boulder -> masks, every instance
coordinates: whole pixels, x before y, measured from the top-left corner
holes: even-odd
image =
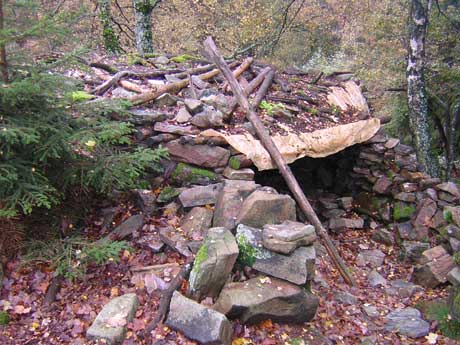
[[[205,296],[214,297],[218,296],[232,270],[238,256],[239,251],[235,238],[230,231],[224,228],[210,228],[206,237],[196,256],[193,268],[190,274],[189,282],[190,284],[189,288],[193,297],[198,300]]]
[[[224,315],[217,311],[206,307],[194,301],[183,296],[179,292],[175,291],[171,300],[170,309],[165,324],[171,328],[180,332],[190,339],[195,340],[204,345],[230,345],[233,332],[233,328],[231,323]]]
[[[244,199],[246,198],[260,186],[251,181],[229,180],[224,180],[223,187],[218,194],[215,207],[213,222],[213,227],[224,227],[230,230],[234,229],[236,226],[236,220],[240,212]]]
[[[417,338],[425,336],[429,333],[430,328],[430,324],[421,318],[421,313],[417,309],[411,308],[407,308],[403,309],[399,309],[389,313],[386,317],[387,323],[384,330],[397,332],[403,335],[407,336],[411,338]]]
[[[191,98],[186,98],[184,101],[184,103],[188,111],[193,115],[198,113],[202,111],[203,109],[203,103],[199,100]]]
[[[224,148],[218,146],[182,144],[177,140],[169,141],[165,146],[169,152],[171,159],[186,163],[193,164],[202,167],[214,168],[226,166],[230,156],[230,151]]]
[[[307,246],[313,243],[316,239],[316,235],[315,228],[311,225],[307,225],[302,223],[290,221],[286,221],[278,225],[265,225],[263,229],[263,246],[268,249],[283,254],[290,254],[296,249],[301,246]]]
[[[238,318],[244,323],[258,323],[265,320],[270,319],[275,322],[284,323],[303,323],[312,320],[315,315],[319,302],[319,298],[299,287],[285,281],[274,278],[264,277],[256,277],[245,282],[239,283],[228,283],[223,289],[213,308],[214,309],[226,315],[231,319]]]
[[[121,344],[124,340],[126,330],[126,326],[133,318],[138,307],[139,302],[136,294],[130,293],[113,299],[107,304],[103,308],[97,316],[95,320],[87,330],[86,335],[88,339],[92,339],[105,341],[106,344]]]
[[[179,194],[179,199],[183,207],[189,207],[202,206],[210,204],[215,204],[218,195],[222,187],[222,183],[217,183],[219,184],[215,184],[204,186],[198,186],[186,189]]]
[[[316,253],[313,246],[304,247],[300,247],[289,255],[284,255],[276,253],[267,249],[263,248],[262,243],[263,234],[261,229],[253,228],[240,224],[237,228],[237,232],[236,237],[240,251],[239,261],[253,268],[258,271],[277,278],[286,280],[297,285],[302,285],[314,278]]]
[[[279,224],[286,220],[296,221],[296,213],[295,202],[290,196],[270,193],[260,190],[256,190],[243,202],[241,209],[236,221],[237,224],[243,224],[255,227],[262,227],[266,224]]]

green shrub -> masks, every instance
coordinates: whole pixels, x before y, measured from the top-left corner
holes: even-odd
[[[100,265],[104,264],[110,261],[115,262],[119,262],[119,256],[121,251],[130,249],[126,242],[122,241],[106,241],[90,242],[79,237],[73,237],[62,240],[56,240],[44,242],[40,241],[32,241],[26,247],[26,253],[23,257],[24,264],[39,263],[43,263],[48,264],[55,269],[56,274],[70,280],[80,279],[86,272],[88,267],[93,264]]]

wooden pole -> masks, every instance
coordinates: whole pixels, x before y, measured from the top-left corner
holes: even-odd
[[[230,86],[242,109],[246,112],[246,116],[253,126],[259,138],[275,163],[290,189],[300,208],[307,218],[314,226],[319,237],[323,243],[334,264],[337,268],[347,284],[351,285],[355,285],[354,280],[331,240],[326,230],[322,225],[319,219],[314,211],[289,167],[257,115],[251,106],[241,87],[235,78],[222,57],[218,52],[217,48],[212,38],[208,37],[204,43],[205,49],[207,53],[228,81]]]

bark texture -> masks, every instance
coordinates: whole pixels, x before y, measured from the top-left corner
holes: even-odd
[[[5,44],[0,44],[0,67],[2,80],[4,83],[8,83],[9,79],[8,72],[8,67],[6,53],[6,49]],[[0,30],[4,30],[4,17],[3,4],[3,0],[0,0]]]
[[[143,56],[146,54],[150,54],[154,52],[153,46],[152,27],[152,20],[151,15],[154,8],[159,1],[143,0],[133,0],[133,4],[135,15],[135,26],[136,44],[137,50],[139,55]]]
[[[99,16],[102,28],[102,32],[104,47],[108,52],[116,54],[121,51],[118,39],[113,28],[111,16],[111,0],[99,0],[98,4],[99,12]]]
[[[422,169],[433,177],[438,175],[437,165],[433,156],[430,150],[431,142],[431,138],[428,119],[428,104],[424,78],[425,52],[425,43],[428,24],[428,19],[432,1],[430,0],[412,0],[411,4],[409,22],[408,28],[409,32],[408,59],[407,73],[408,91],[407,89],[409,114],[411,129],[414,138],[418,161],[420,162]]]

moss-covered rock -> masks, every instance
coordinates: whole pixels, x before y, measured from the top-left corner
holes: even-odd
[[[205,184],[215,182],[219,180],[219,178],[217,174],[209,170],[197,167],[183,163],[179,163],[173,172],[171,176],[174,183],[185,185],[201,183]]]
[[[183,63],[189,61],[197,60],[197,57],[187,54],[183,54],[171,58],[172,61],[178,63]]]
[[[397,202],[394,204],[393,215],[394,221],[397,222],[406,220],[410,219],[410,218],[415,211],[416,210],[415,206],[411,204],[407,204],[403,202]]]
[[[181,194],[182,189],[178,188],[175,188],[170,186],[166,186],[166,188],[165,186],[159,195],[158,194],[157,200],[158,202],[163,203],[168,202],[179,196],[180,192]]]

